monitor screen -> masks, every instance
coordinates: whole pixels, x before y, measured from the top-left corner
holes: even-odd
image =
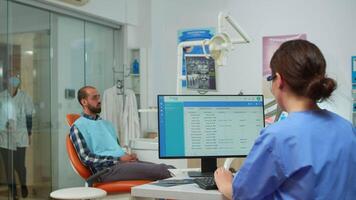
[[[259,135],[260,131],[264,126],[264,104],[262,95],[158,95],[159,158],[188,158],[217,157],[242,157],[248,154],[255,140]]]

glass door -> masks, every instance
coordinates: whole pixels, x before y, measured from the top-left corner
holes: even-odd
[[[4,198],[6,199],[10,197],[10,193],[9,192],[11,187],[10,183],[12,170],[13,148],[10,148],[9,144],[10,142],[9,133],[9,123],[13,117],[8,115],[12,113],[8,98],[4,97],[0,99],[0,199]],[[7,32],[8,22],[7,18],[8,14],[8,5],[7,1],[0,0],[0,93],[4,92],[6,86],[6,82],[9,58],[8,57],[8,50],[7,46],[8,36]]]
[[[78,89],[85,85],[92,85],[98,88],[101,93],[107,88],[112,87],[116,78],[115,71],[123,71],[115,61],[118,56],[118,37],[119,33],[117,29],[88,22],[84,20],[53,13],[49,11],[6,0],[0,0],[0,199],[47,199],[51,191],[60,188],[78,186],[84,186],[84,180],[75,173],[70,164],[65,147],[65,137],[70,132],[64,116],[69,113],[81,113],[81,107],[77,101],[76,96]]]
[[[84,180],[78,175],[74,171],[71,166],[66,152],[65,143],[65,138],[71,128],[66,123],[65,118],[66,114],[72,113],[76,113],[80,114],[83,110],[77,100],[76,95],[79,89],[87,84],[96,87],[102,95],[105,89],[113,86],[113,70],[115,57],[114,48],[114,29],[96,24],[58,14],[52,14],[51,27],[53,52],[52,79],[52,131],[54,134],[52,136],[53,187],[58,188],[80,186],[84,186]]]
[[[54,133],[52,137],[53,173],[53,187],[57,189],[58,188],[77,186],[83,186],[84,182],[74,171],[71,166],[68,157],[65,146],[65,138],[69,131],[69,127],[66,123],[65,116],[70,113],[81,113],[81,108],[76,98],[76,93],[84,84],[85,61],[84,56],[84,21],[61,15],[56,14],[52,14],[52,22],[51,26],[53,51],[52,76],[52,132]]]
[[[113,86],[114,72],[114,29],[89,22],[85,22],[85,48],[86,54],[85,75],[85,79],[86,85],[91,85],[97,88],[100,93],[103,94],[104,90],[109,88]]]
[[[46,198],[51,190],[51,161],[50,140],[51,136],[50,125],[50,80],[50,39],[49,41],[50,25],[49,21],[50,17],[49,12],[39,9],[11,2],[12,1],[1,1],[0,9],[3,9],[6,3],[7,9],[7,14],[5,18],[1,17],[2,22],[0,26],[7,24],[6,29],[0,29],[6,31],[1,33],[1,51],[7,53],[2,53],[2,67],[0,67],[1,80],[2,82],[0,98],[2,102],[3,108],[7,110],[7,120],[5,124],[6,134],[2,134],[6,139],[7,147],[2,149],[8,153],[1,153],[3,167],[3,171],[7,176],[2,178],[4,187],[0,195],[15,198],[20,197],[25,198]]]

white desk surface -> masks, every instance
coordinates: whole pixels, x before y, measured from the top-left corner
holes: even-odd
[[[201,189],[198,185],[194,183],[195,184],[187,184],[168,187],[159,186],[150,184],[146,184],[138,186],[132,188],[131,195],[135,197],[142,197],[171,199],[186,200],[192,200],[190,199],[199,200],[227,200],[219,191],[215,190],[207,190]],[[185,172],[181,174],[176,174],[176,176],[169,179],[175,179],[186,178],[188,177]]]
[[[55,199],[95,199],[104,197],[107,195],[106,191],[103,190],[98,188],[88,187],[75,187],[71,188],[66,188],[57,190],[50,193],[50,197],[54,198]]]

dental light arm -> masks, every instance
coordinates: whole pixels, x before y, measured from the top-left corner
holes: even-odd
[[[220,11],[218,18],[218,32],[215,36],[210,39],[209,44],[209,48],[211,55],[214,59],[217,66],[222,66],[226,65],[229,52],[233,50],[233,44],[239,44],[248,43],[250,42],[250,38],[248,36],[231,16],[224,14]],[[231,39],[230,35],[227,32],[225,24],[228,23],[236,32],[240,37],[241,38],[235,39]]]
[[[224,20],[226,20],[231,26],[242,38],[242,40],[231,40],[232,43],[235,44],[249,43],[250,42],[250,38],[249,37],[243,30],[239,25],[231,16],[227,15],[225,15],[221,12],[220,11],[218,18],[218,33],[222,33],[226,32],[226,29],[224,25]]]
[[[202,46],[203,52],[207,58],[210,56],[215,60],[215,66],[222,66],[226,65],[229,52],[233,50],[233,44],[241,44],[250,42],[250,38],[242,29],[234,19],[230,16],[221,12],[220,12],[218,16],[218,30],[217,34],[210,39],[201,40],[193,41],[185,41],[178,44],[177,51],[177,59],[178,57],[177,68],[176,93],[179,94],[182,92],[182,80],[186,80],[186,75],[182,75],[182,68],[183,50],[185,47],[198,46]],[[236,39],[231,39],[230,35],[226,31],[226,23],[228,23],[236,32],[240,37]],[[207,54],[205,48],[207,44],[209,47],[210,55]]]

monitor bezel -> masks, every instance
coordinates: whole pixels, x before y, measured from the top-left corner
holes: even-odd
[[[252,96],[258,96],[262,97],[263,120],[263,127],[265,127],[265,118],[264,99],[264,95],[262,94],[246,94],[240,95],[230,94],[206,95],[183,94],[182,95],[172,94],[171,94],[158,94],[157,97],[157,105],[158,111],[157,109],[158,129],[158,151],[159,159],[196,159],[203,158],[201,159],[208,158],[226,158],[231,157],[242,158],[247,157],[248,154],[244,155],[232,155],[212,156],[163,156],[161,155],[160,146],[160,127],[159,123],[160,121],[160,117],[159,100],[161,96],[206,96],[247,96],[245,97]]]

